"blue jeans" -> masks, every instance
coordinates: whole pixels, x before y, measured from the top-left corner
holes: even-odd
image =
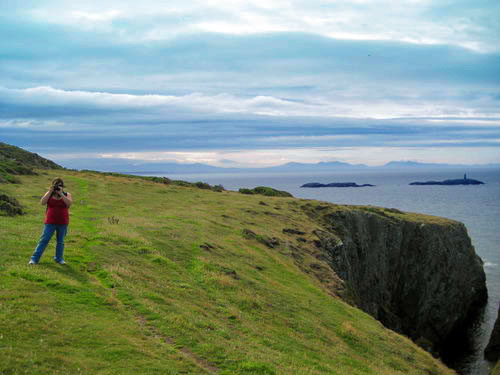
[[[66,235],[68,225],[62,224],[45,224],[44,230],[41,236],[38,244],[31,258],[33,262],[37,263],[45,250],[55,231],[57,240],[56,249],[54,260],[58,262],[63,261],[64,245],[64,239]]]

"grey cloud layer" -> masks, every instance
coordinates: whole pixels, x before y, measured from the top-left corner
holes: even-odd
[[[424,147],[494,147],[500,138],[500,33],[499,22],[493,15],[499,4],[483,1],[475,3],[461,1],[452,7],[446,1],[400,3],[386,1],[387,11],[341,1],[316,7],[304,2],[256,2],[251,6],[239,1],[226,8],[222,2],[186,2],[159,7],[157,2],[144,1],[139,8],[136,2],[55,1],[18,3],[9,0],[0,3],[0,33],[3,37],[0,51],[0,138],[4,141],[50,152],[117,151],[290,148],[347,146]],[[334,38],[343,24],[346,34],[342,40]],[[405,24],[414,15],[415,25]],[[56,145],[51,139],[55,137],[62,141]],[[248,25],[255,25],[251,31],[244,31]],[[418,39],[412,28],[422,33]]]
[[[111,89],[124,74],[146,78],[148,83],[159,77],[164,77],[165,83],[190,76],[201,81],[214,82],[217,74],[236,75],[240,80],[233,86],[252,88],[253,83],[243,81],[253,76],[255,83],[262,84],[271,77],[309,82],[310,77],[315,85],[327,77],[339,79],[345,78],[354,79],[356,84],[365,79],[389,82],[396,80],[442,83],[459,83],[499,85],[500,79],[500,53],[482,54],[455,47],[440,45],[430,46],[381,41],[341,41],[303,33],[281,33],[240,36],[213,34],[200,34],[183,36],[167,41],[148,42],[140,45],[124,43],[96,34],[73,30],[69,32],[61,26],[45,27],[35,24],[19,31],[19,25],[12,22],[0,23],[0,32],[7,38],[0,51],[4,65],[1,71],[5,78],[21,82],[18,71],[28,72],[25,84],[34,83],[66,86],[72,83],[79,74],[85,74],[86,86],[102,87],[107,84]],[[135,77],[130,77],[121,84],[121,88],[134,89],[129,82]],[[199,81],[187,82],[191,89],[195,89]],[[146,91],[149,86],[143,85],[138,88]],[[9,77],[9,72],[16,77]]]
[[[237,150],[321,147],[354,147],[373,146],[396,147],[402,145],[409,147],[492,147],[500,145],[500,118],[482,121],[483,125],[476,125],[474,118],[467,121],[443,118],[436,124],[433,119],[392,119],[380,120],[370,119],[263,116],[243,114],[202,113],[183,116],[177,115],[177,119],[170,118],[168,114],[149,113],[145,111],[115,109],[114,113],[89,110],[76,116],[71,109],[65,114],[60,108],[57,113],[35,122],[0,120],[0,133],[3,139],[16,144],[25,145],[47,153],[116,152],[134,152],[171,150]],[[30,108],[33,114],[37,108]]]
[[[178,0],[162,1],[144,0],[140,2],[131,0],[85,1],[49,1],[23,1],[21,7],[13,1],[3,1],[0,5],[3,14],[13,14],[18,18],[29,18],[42,22],[106,34],[117,38],[138,41],[171,39],[174,35],[203,31],[216,31],[230,34],[245,33],[262,33],[275,31],[296,32],[309,32],[313,29],[316,34],[335,38],[409,41],[421,43],[436,43],[465,46],[478,50],[499,50],[500,27],[497,16],[500,12],[500,6],[496,0],[461,0],[455,1],[441,0],[409,1],[399,0],[357,1],[341,0],[331,1],[277,0],[271,1],[255,0],[251,2],[237,0],[229,2],[223,0],[201,1],[182,1]]]

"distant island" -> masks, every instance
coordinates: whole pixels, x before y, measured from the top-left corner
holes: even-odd
[[[357,183],[351,182],[331,183],[327,184],[323,184],[315,182],[311,183],[307,183],[302,185],[301,188],[311,188],[332,187],[372,187],[376,185],[368,184],[358,185]]]
[[[465,173],[463,179],[456,179],[440,181],[415,182],[410,183],[409,185],[479,185],[484,184],[484,182],[472,179],[468,179],[466,175]]]

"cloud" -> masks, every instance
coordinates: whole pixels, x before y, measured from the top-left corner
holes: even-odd
[[[103,32],[131,41],[142,42],[150,40],[167,40],[175,36],[203,31],[230,34],[250,34],[280,31],[289,32],[312,32],[323,36],[349,40],[386,40],[424,44],[447,44],[482,51],[498,51],[500,28],[496,15],[500,13],[499,2],[485,0],[472,2],[463,0],[451,3],[445,0],[425,1],[402,0],[354,1],[345,0],[314,2],[301,0],[264,2],[260,1],[189,1],[172,0],[167,3],[150,0],[144,0],[139,3],[131,0],[110,0],[105,2],[95,1],[73,1],[69,3],[60,1],[29,2],[23,9],[8,0],[3,6],[3,11],[12,11],[12,7],[19,13],[37,22],[64,26],[69,28]]]
[[[7,0],[0,3],[0,33],[4,36],[0,51],[0,134],[2,140],[51,154],[94,154],[152,152],[216,153],[215,161],[238,160],[220,153],[272,150],[269,163],[283,150],[350,147],[423,149],[437,147],[445,151],[465,146],[475,150],[490,149],[499,137],[500,57],[499,22],[494,16],[500,5],[484,0],[472,3],[460,0],[450,8],[449,1],[407,0],[308,2],[299,0],[253,1],[162,1],[144,0],[139,3],[128,0],[62,2],[58,0],[16,2]],[[492,152],[477,153],[491,159]],[[305,159],[309,154],[299,151]]]
[[[121,148],[159,150],[163,148],[184,149],[296,147],[313,147],[337,145],[383,145],[414,144],[420,146],[440,144],[447,147],[462,145],[465,141],[472,145],[491,145],[492,140],[499,137],[500,113],[481,112],[474,108],[438,105],[423,101],[408,104],[403,101],[371,101],[369,105],[354,98],[335,97],[304,101],[287,100],[270,96],[242,97],[226,94],[210,96],[197,93],[186,95],[138,95],[76,90],[71,91],[45,87],[22,89],[0,88],[0,118],[4,136],[23,137],[23,129],[30,128],[29,137],[36,136],[39,144],[55,135],[67,142],[67,146],[60,146],[61,152],[65,148],[104,150]]]
[[[63,122],[50,120],[46,121],[34,119],[16,119],[12,120],[0,121],[0,128],[17,129],[35,129],[39,128],[48,129],[61,129],[65,127],[65,125]]]
[[[351,116],[339,116],[339,103],[320,102],[312,104],[267,97],[238,97],[231,95],[210,96],[198,94],[179,96],[118,94],[101,92],[69,91],[45,87],[26,89],[0,89],[1,107],[0,115],[5,119],[0,123],[3,139],[12,139],[14,144],[27,144],[45,152],[73,153],[89,152],[106,154],[110,153],[131,154],[148,152],[152,154],[194,152],[212,152],[211,150],[245,150],[332,147],[397,147],[402,145],[420,147],[488,147],[496,143],[500,136],[500,116],[492,117],[485,116],[471,117],[469,113],[461,113],[462,117],[447,118],[442,112],[431,111],[428,107],[424,112],[432,112],[434,117],[375,118]],[[361,108],[363,103],[356,103]]]
[[[436,104],[431,100],[422,99],[418,102],[408,103],[408,99],[390,100],[383,98],[373,98],[368,106],[362,101],[340,95],[333,98],[318,98],[305,102],[284,99],[271,96],[239,97],[230,94],[206,95],[195,93],[181,96],[169,95],[139,95],[81,91],[81,90],[68,91],[49,87],[38,87],[23,89],[9,89],[0,87],[0,103],[3,104],[0,116],[6,117],[18,115],[19,112],[32,113],[38,112],[39,116],[65,117],[69,115],[86,117],[114,113],[118,119],[120,114],[133,112],[143,115],[160,117],[165,116],[170,119],[190,119],[202,116],[210,116],[218,114],[245,114],[254,116],[301,117],[392,118],[399,117],[445,117],[458,116],[462,118],[475,117],[500,117],[500,112],[497,108],[490,112],[488,99],[484,100],[485,111],[473,106],[467,106],[468,101],[456,101],[451,104],[445,103]]]
[[[470,107],[491,112],[498,103],[492,103],[499,94],[500,74],[500,54],[483,54],[448,46],[421,46],[404,43],[383,41],[342,41],[305,33],[281,33],[250,35],[190,34],[170,40],[133,44],[101,34],[66,29],[61,26],[45,27],[30,24],[19,31],[19,25],[0,22],[0,31],[8,42],[0,47],[3,62],[0,68],[0,83],[9,88],[55,87],[69,91],[79,91],[170,96],[183,96],[195,93],[213,97],[226,94],[241,97],[271,97],[287,102],[301,102],[315,108],[313,104],[328,101],[340,103],[340,115],[347,114],[345,109],[354,108],[349,115],[354,115],[360,110],[352,103],[357,97],[379,109],[359,115],[381,117],[387,106],[397,109],[397,102],[406,108],[431,102],[446,112],[455,105],[459,108]],[[411,110],[403,109],[392,115],[411,114]],[[47,47],[46,39],[52,41]]]
[[[61,90],[50,87],[38,87],[23,89],[9,89],[0,87],[0,97],[4,105],[41,107],[45,109],[62,109],[65,115],[67,107],[92,108],[111,112],[119,110],[128,111],[137,111],[154,110],[164,112],[175,110],[181,113],[184,108],[193,111],[202,111],[207,114],[214,113],[236,113],[241,112],[245,113],[262,114],[289,115],[295,112],[301,113],[307,111],[308,106],[299,103],[295,103],[273,97],[259,96],[251,98],[238,98],[231,95],[221,94],[214,96],[209,96],[196,93],[182,96],[164,95],[141,95],[119,94],[100,92],[91,92],[78,90],[72,91]]]

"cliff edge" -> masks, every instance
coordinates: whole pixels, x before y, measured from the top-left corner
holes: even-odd
[[[325,228],[315,232],[318,238],[315,244],[323,253],[328,264],[346,284],[345,297],[363,310],[382,322],[385,326],[408,336],[428,350],[439,352],[452,333],[465,325],[469,317],[486,302],[487,294],[482,260],[476,254],[464,225],[458,222],[430,216],[405,213],[398,210],[367,207],[305,204],[304,208],[308,215]]]

